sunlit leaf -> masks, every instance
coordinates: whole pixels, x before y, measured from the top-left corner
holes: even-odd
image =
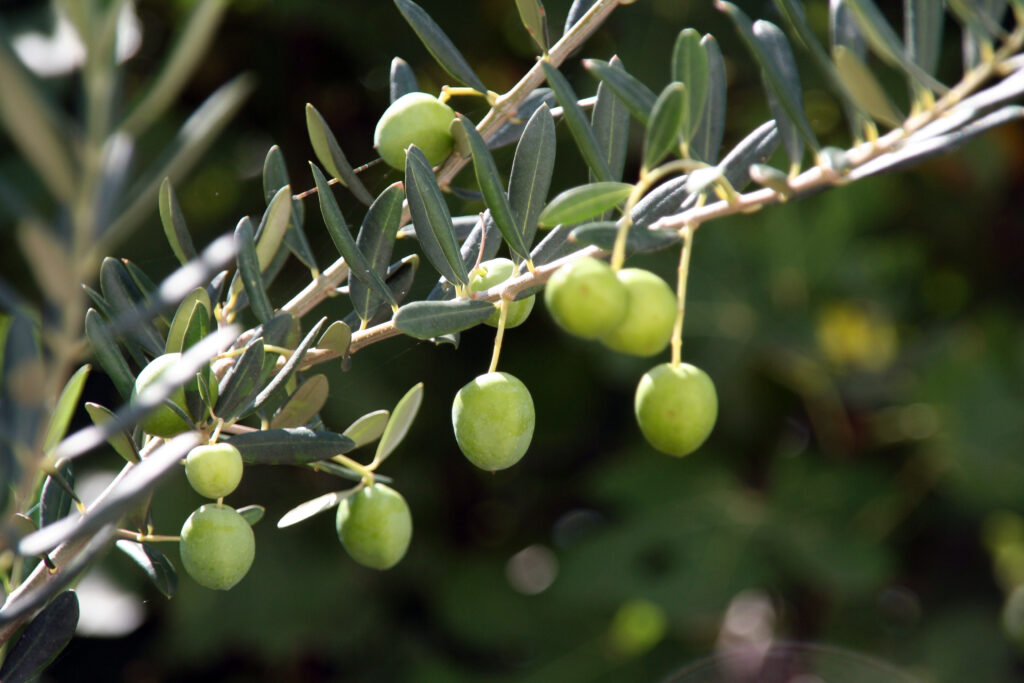
[[[601,81],[598,86],[595,103],[591,113],[591,124],[600,149],[612,174],[612,180],[622,180],[629,138],[630,112],[619,98],[613,93],[608,85]],[[608,64],[615,69],[623,69],[621,60],[614,55]],[[597,180],[591,172],[590,181]]]
[[[854,52],[840,45],[833,47],[833,55],[840,77],[857,104],[873,118],[891,127],[899,127],[904,117],[895,107],[869,69]]]
[[[91,365],[85,364],[78,369],[67,381],[52,411],[43,446],[44,452],[50,451],[65,436],[73,416],[78,407],[85,384],[91,370]]]
[[[686,86],[679,82],[672,81],[664,88],[654,105],[645,137],[642,170],[647,171],[653,169],[664,156],[677,147],[682,130],[687,124],[685,118],[687,114],[687,99]]]
[[[718,42],[708,33],[701,40],[701,45],[707,55],[708,83],[704,108],[691,140],[690,149],[691,155],[708,163],[716,163],[724,133],[727,98],[726,94],[727,86],[724,62]]]
[[[403,305],[395,315],[395,325],[403,333],[418,339],[429,339],[464,330],[483,322],[495,311],[495,305],[490,302],[463,298],[447,301],[418,301]]]
[[[475,73],[469,64],[437,23],[418,5],[410,0],[395,0],[395,4],[421,41],[442,68],[458,81],[483,93],[487,93],[487,88]]]
[[[686,28],[678,35],[674,48],[672,74],[673,80],[683,83],[686,87],[684,107],[682,137],[687,146],[693,137],[704,111],[708,90],[709,75],[708,68],[708,56],[701,42],[701,35],[693,28]]]
[[[349,189],[360,202],[369,205],[373,200],[372,196],[355,173],[326,121],[317,109],[312,104],[306,103],[306,121],[310,140],[317,158],[327,171]]]
[[[412,69],[406,61],[399,57],[394,57],[390,67],[389,87],[390,101],[394,102],[402,96],[406,94],[419,91],[419,86],[415,75]]]
[[[627,198],[634,188],[631,184],[618,182],[598,182],[569,189],[559,194],[546,206],[539,219],[540,225],[550,227],[560,224],[569,224],[581,222],[617,206]]]
[[[270,428],[298,427],[307,423],[320,412],[327,400],[329,393],[329,385],[326,375],[318,374],[307,378],[288,398],[283,406],[279,409],[270,422]]]
[[[381,437],[389,421],[390,412],[386,410],[377,410],[362,416],[355,421],[342,433],[354,441],[356,448],[369,444]]]
[[[118,430],[108,435],[106,439],[109,445],[127,462],[138,462],[140,456],[134,442],[125,430]],[[94,402],[86,402],[85,408],[95,426],[99,426],[106,422],[115,418],[114,413],[107,408]]]
[[[345,498],[357,492],[364,485],[360,484],[348,490],[330,492],[305,502],[288,511],[277,523],[277,528],[286,528],[302,522],[335,507]]]
[[[274,309],[267,294],[261,277],[259,259],[256,250],[254,231],[250,220],[248,216],[241,218],[234,231],[235,244],[237,251],[238,271],[251,307],[257,318],[263,323],[274,316]]]
[[[312,270],[317,268],[316,260],[303,229],[305,206],[302,201],[292,201],[291,206],[291,220],[284,236],[285,242],[294,255],[305,265]],[[269,205],[278,190],[287,185],[291,185],[283,155],[279,147],[275,145],[269,149],[264,162],[263,173],[264,196]]]
[[[164,233],[173,252],[181,264],[185,265],[197,255],[181,209],[169,178],[165,178],[160,186],[158,206]]]
[[[550,44],[550,39],[544,6],[539,0],[515,0],[521,21],[533,40],[540,49],[542,54],[546,54]]]
[[[651,112],[657,97],[649,88],[627,72],[621,64],[621,60],[616,64],[596,59],[583,59],[582,65],[612,91],[622,102],[633,116],[644,126],[648,125]]]
[[[594,132],[582,110],[577,103],[578,99],[570,84],[557,68],[542,59],[541,64],[548,82],[555,94],[556,100],[563,110],[563,117],[567,124],[579,150],[588,167],[600,181],[610,181],[612,177],[611,171],[599,149]],[[623,73],[618,69],[612,69],[617,74]]]
[[[379,442],[371,468],[374,468],[383,462],[397,447],[405,437],[418,412],[423,399],[423,383],[417,383],[399,401],[393,410]]]

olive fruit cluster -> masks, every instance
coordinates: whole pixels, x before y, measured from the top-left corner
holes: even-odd
[[[456,440],[461,451],[476,466],[489,472],[510,468],[523,457],[531,442],[535,425],[535,410],[530,392],[520,380],[506,372],[489,372],[474,379],[459,390],[453,403],[452,418]]]
[[[179,548],[182,565],[190,576],[202,586],[217,590],[228,590],[237,584],[248,572],[253,562],[255,553],[255,539],[252,529],[244,517],[231,507],[223,504],[208,504],[200,507],[189,516],[182,527]]]
[[[337,511],[336,520],[337,534],[346,552],[358,563],[374,569],[384,570],[393,567],[403,558],[410,544],[412,533],[412,518],[408,505],[400,493],[383,484],[376,483],[360,488],[357,492],[341,501]]]
[[[377,124],[374,134],[374,145],[383,160],[392,167],[401,170],[405,165],[406,151],[410,145],[415,145],[421,150],[432,165],[438,164],[448,156],[455,142],[449,128],[455,117],[455,111],[435,97],[423,92],[412,92],[397,98],[386,110]]]

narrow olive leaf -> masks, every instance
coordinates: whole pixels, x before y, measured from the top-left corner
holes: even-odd
[[[365,216],[356,239],[357,248],[365,255],[371,267],[379,274],[383,276],[389,264],[401,218],[405,195],[402,183],[394,183],[384,190],[374,201]],[[350,273],[349,278],[349,294],[354,308],[362,320],[367,320],[376,312],[382,301],[381,297],[372,289],[368,287]]]
[[[687,98],[687,89],[683,83],[672,81],[664,88],[655,103],[645,136],[643,156],[642,172],[648,172],[656,166],[666,154],[677,147],[682,130],[687,124],[685,118],[688,113],[686,102]]]
[[[270,422],[270,428],[298,427],[306,424],[318,414],[325,404],[329,393],[329,384],[325,375],[319,374],[310,377],[301,384],[288,398],[284,405],[279,409]]]
[[[204,316],[209,324],[212,310],[211,301],[205,288],[197,287],[179,304],[171,323],[167,336],[165,347],[165,353],[182,352],[186,347],[186,335],[192,324],[192,320],[197,316]]]
[[[234,236],[237,253],[238,272],[242,282],[251,307],[257,318],[263,323],[273,317],[274,311],[261,279],[259,259],[256,250],[254,231],[250,220],[247,215],[241,219],[235,229]]]
[[[396,327],[403,333],[418,339],[429,339],[471,328],[487,319],[496,310],[492,302],[461,298],[448,301],[418,301],[407,304],[399,309],[394,318]]]
[[[302,227],[304,222],[305,206],[302,201],[292,201],[291,206],[292,210],[289,228],[285,233],[284,240],[293,254],[305,265],[313,271],[317,271],[317,265],[316,260]],[[279,147],[275,145],[270,148],[264,161],[263,174],[263,181],[265,200],[269,204],[280,188],[291,184],[283,155]]]
[[[894,128],[900,126],[905,117],[894,105],[868,67],[854,52],[841,45],[833,47],[833,57],[840,77],[858,106],[874,119]]]
[[[633,188],[632,184],[617,182],[598,182],[569,189],[554,197],[541,214],[539,221],[541,226],[550,227],[560,224],[578,223],[617,206],[628,197]]]
[[[243,517],[250,527],[253,526],[263,519],[267,510],[261,505],[252,504],[237,509],[238,514]]]
[[[646,127],[649,122],[650,115],[657,97],[648,87],[631,75],[621,66],[621,62],[617,65],[597,59],[585,59],[581,62],[585,69],[597,78],[604,84],[622,101],[633,117]]]
[[[538,0],[515,0],[521,21],[531,37],[540,49],[542,54],[546,55],[550,44],[550,38],[544,5]]]
[[[284,514],[277,523],[277,528],[286,528],[307,520],[319,514],[335,507],[344,499],[352,495],[362,488],[364,484],[360,484],[347,490],[330,492],[304,502]]]
[[[766,164],[757,163],[751,165],[749,169],[750,178],[756,183],[764,187],[767,187],[775,191],[783,198],[787,198],[794,193],[789,183],[788,175],[782,171]],[[833,148],[823,148],[823,155],[826,150]]]
[[[138,462],[140,457],[139,452],[134,442],[126,431],[122,429],[109,434],[106,438],[107,443],[127,462]],[[86,402],[85,408],[95,426],[100,426],[106,422],[115,418],[115,414],[107,408],[94,402]]]
[[[130,397],[134,383],[134,377],[123,355],[113,340],[113,334],[109,325],[95,308],[89,308],[86,314],[85,321],[85,331],[94,355],[102,368],[114,384],[122,399],[126,400]]]
[[[121,261],[112,257],[105,257],[100,268],[100,281],[102,294],[119,316],[135,310],[145,310],[147,306],[146,297],[134,282]],[[161,355],[165,342],[148,316],[143,316],[130,331],[132,337],[152,356]]]
[[[239,417],[251,402],[252,397],[259,388],[260,378],[265,355],[263,338],[257,338],[249,344],[221,380],[216,409],[217,416],[229,421]]]
[[[74,480],[70,462],[46,477],[42,487],[40,496],[39,513],[40,526],[48,525],[64,517],[69,513],[72,501],[80,500],[73,490]]]
[[[679,35],[674,46],[672,72],[672,79],[686,85],[685,111],[683,121],[682,137],[687,146],[692,139],[703,115],[708,92],[709,78],[708,55],[701,42],[701,35],[693,28],[685,28]]]
[[[627,234],[626,250],[628,254],[652,252],[664,249],[680,240],[677,232],[669,230],[654,230],[638,227],[633,225]],[[572,229],[571,238],[576,244],[593,245],[609,251],[613,248],[616,241],[618,230],[618,223],[601,221],[582,225]]]
[[[389,267],[384,280],[398,302],[403,302],[411,290],[419,263],[419,255],[414,253],[406,256]],[[368,327],[386,322],[394,315],[389,306],[382,304],[374,315],[364,324]],[[343,321],[347,324],[351,323],[350,327],[362,323],[354,312]]]
[[[323,117],[312,104],[306,103],[306,121],[310,140],[317,158],[330,174],[348,188],[357,199],[364,204],[369,205],[373,200],[372,196],[355,173],[343,152],[336,138]]]
[[[256,244],[256,250],[260,271],[265,273],[270,265],[280,248],[292,214],[291,206],[292,202],[290,186],[286,185],[279,189],[269,204],[262,217],[257,233],[259,237]]]
[[[87,379],[91,370],[91,365],[85,364],[78,369],[67,381],[53,409],[45,436],[43,450],[48,453],[66,434],[72,418],[76,410]]]
[[[283,401],[283,395],[286,390],[286,383],[298,369],[307,351],[312,347],[314,340],[318,338],[326,322],[326,317],[319,319],[317,324],[312,327],[271,381],[260,392],[256,397],[252,407],[257,410],[272,401],[275,394],[280,394]]]
[[[332,432],[314,431],[304,427],[255,431],[231,436],[227,441],[238,448],[245,462],[252,464],[276,465],[299,464],[328,460],[336,455],[346,453],[354,449],[355,445],[348,437]]]
[[[867,58],[867,44],[863,34],[860,29],[856,18],[853,14],[846,0],[832,0],[829,7],[829,35],[832,49],[841,44],[863,60]]]
[[[90,509],[85,515],[73,515],[62,519],[22,538],[18,546],[19,553],[29,556],[47,553],[66,541],[91,535],[111,522],[115,522],[131,510],[173,469],[179,466],[180,461],[199,441],[198,435],[192,431],[174,437],[129,469],[109,495]]]
[[[427,49],[442,68],[458,81],[482,93],[487,94],[487,88],[475,73],[463,56],[436,22],[418,5],[410,0],[395,0],[396,6]]]
[[[32,620],[7,654],[3,666],[0,670],[0,679],[8,683],[20,683],[36,680],[71,640],[74,635],[79,618],[80,610],[77,594],[71,590],[67,590],[55,597],[47,607]]]
[[[508,199],[516,224],[515,232],[521,236],[523,246],[528,249],[535,237],[539,218],[549,191],[555,163],[555,125],[547,106],[542,106],[531,117],[517,146],[510,175]]]
[[[622,180],[629,137],[630,113],[623,103],[602,80],[598,85],[594,106],[591,113],[591,124],[596,138],[611,172],[613,180]],[[617,56],[613,56],[609,63],[615,69],[622,69],[622,62]],[[590,173],[590,181],[597,180]],[[552,158],[554,150],[552,145]]]
[[[942,44],[944,21],[943,3],[932,0],[904,0],[904,40],[909,57],[927,73],[934,74],[937,68]]]
[[[355,449],[373,442],[382,436],[389,421],[390,412],[386,410],[377,410],[362,416],[352,423],[343,433],[355,443]]]
[[[324,222],[330,236],[338,251],[347,263],[351,271],[366,284],[374,289],[392,305],[397,305],[388,289],[378,273],[374,271],[367,259],[357,246],[324,174],[314,163],[310,162],[318,192],[317,193]]]
[[[126,555],[140,567],[160,593],[170,600],[175,593],[177,588],[177,573],[169,559],[161,552],[152,546],[130,540],[120,539],[115,543],[116,547]]]
[[[460,115],[456,116],[466,134],[471,149],[475,174],[477,181],[493,219],[513,254],[524,260],[529,259],[529,250],[523,233],[525,225],[518,222],[504,188],[502,180],[493,158],[485,142],[470,120]]]
[[[488,147],[493,150],[517,142],[521,136],[526,124],[540,106],[546,105],[549,109],[557,104],[553,94],[549,88],[542,87],[533,90],[519,106],[516,113],[515,118],[505,121],[487,141]]]
[[[415,75],[412,69],[406,61],[399,57],[394,57],[390,65],[389,88],[390,102],[394,102],[402,96],[406,94],[419,91],[419,86]]]
[[[905,72],[921,86],[940,94],[944,94],[949,89],[929,74],[909,57],[901,40],[872,0],[845,0],[846,5],[854,16],[864,37],[874,52],[888,64]]]
[[[690,144],[690,155],[709,163],[717,162],[724,132],[727,97],[727,85],[724,61],[721,50],[713,36],[706,34],[701,40],[701,47],[705,50],[707,61],[707,91],[704,108],[694,131]]]
[[[406,154],[406,188],[409,209],[420,246],[424,254],[438,272],[451,283],[464,286],[468,284],[468,273],[460,257],[451,216],[429,163],[421,151],[413,145]]]
[[[196,252],[182,212],[169,178],[164,178],[159,190],[158,204],[161,221],[166,238],[173,252],[181,264],[185,265],[192,259],[196,257]]]
[[[563,33],[568,33],[582,18],[598,0],[574,0],[567,15],[563,31]]]
[[[599,181],[611,181],[612,173],[599,149],[594,132],[577,102],[578,98],[568,81],[558,69],[545,60],[541,60],[541,65],[558,103],[563,108],[563,116],[582,156],[588,167]],[[608,67],[617,74],[624,73],[619,69],[613,69]]]
[[[1007,32],[1000,24],[1002,15],[1006,8],[1006,0],[998,0],[986,2],[980,2],[976,0],[947,0],[947,4],[952,12],[966,28],[981,41],[991,42],[995,38],[1006,40]]]
[[[394,408],[378,444],[373,462],[369,468],[374,469],[386,460],[389,455],[393,452],[405,437],[420,408],[423,398],[423,382],[413,386],[399,401]]]

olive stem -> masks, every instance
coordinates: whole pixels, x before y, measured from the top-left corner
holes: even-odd
[[[677,313],[673,328],[671,343],[671,367],[679,367],[681,363],[682,335],[685,313],[686,290],[692,241],[695,227],[687,226],[679,231],[683,241],[677,274]]]
[[[332,460],[352,470],[362,476],[364,484],[368,486],[374,484],[374,474],[372,469],[376,465],[365,466],[350,458],[342,454],[333,456]]]
[[[506,323],[509,305],[509,299],[502,297],[501,300],[498,324],[491,361],[488,372],[492,373],[496,371],[500,355]]]
[[[180,536],[160,535],[156,534],[136,532],[126,529],[118,529],[116,535],[121,538],[141,543],[146,542],[180,542]]]

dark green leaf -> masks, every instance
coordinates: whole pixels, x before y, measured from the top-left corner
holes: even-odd
[[[627,198],[633,189],[633,185],[617,182],[598,182],[569,189],[556,196],[545,208],[539,219],[540,225],[550,227],[560,224],[569,224],[581,222],[617,206]]]
[[[400,225],[405,194],[401,183],[395,183],[384,190],[371,205],[365,216],[356,239],[357,248],[365,255],[370,265],[378,274],[383,275],[389,264],[398,229]],[[382,302],[381,297],[372,289],[366,286],[357,278],[349,275],[349,294],[356,312],[362,320],[368,320],[376,311]]]
[[[40,526],[46,526],[66,516],[70,510],[71,503],[78,498],[73,489],[74,479],[70,463],[67,463],[47,477],[43,484],[40,497],[40,507],[39,516]]]
[[[238,514],[243,517],[250,526],[254,526],[264,518],[266,510],[262,505],[248,505],[237,509]]]
[[[323,117],[313,105],[306,103],[306,119],[309,136],[317,158],[330,174],[348,188],[359,201],[367,205],[373,201],[373,197],[367,190],[352,168],[342,150],[336,138]]]
[[[627,234],[627,254],[658,251],[680,240],[675,231],[654,231],[633,225]],[[571,234],[574,243],[586,245],[590,244],[609,251],[614,247],[618,231],[618,224],[614,222],[595,222],[586,224],[573,228]]]
[[[226,420],[238,419],[250,404],[255,394],[260,388],[259,384],[265,355],[263,338],[257,338],[249,344],[221,380],[221,387],[216,405],[216,412],[219,417]]]
[[[859,59],[855,53],[840,45],[833,47],[833,55],[840,78],[859,107],[873,118],[891,127],[900,127],[904,117],[895,107],[866,64]]]
[[[289,229],[285,233],[285,242],[294,255],[306,266],[315,271],[317,267],[316,260],[302,227],[304,222],[305,207],[302,201],[293,201],[291,205],[292,211]],[[279,189],[291,184],[283,156],[278,146],[274,145],[269,150],[264,163],[263,174],[263,180],[265,200],[269,204]]]
[[[516,232],[521,235],[524,246],[532,244],[537,228],[539,216],[547,197],[554,169],[555,155],[555,128],[553,120],[547,107],[542,105],[531,117],[517,146],[510,175],[508,196],[510,205],[517,224]]]
[[[508,246],[515,255],[524,260],[529,259],[529,248],[525,242],[522,230],[526,227],[517,222],[496,165],[486,144],[470,120],[458,114],[457,119],[464,129],[471,148],[476,179],[493,218]]]
[[[837,46],[841,45],[852,51],[864,61],[868,52],[866,42],[855,17],[852,13],[846,0],[837,0],[830,3],[829,12],[829,30],[831,45],[833,49]]]
[[[265,322],[274,316],[274,309],[265,290],[261,277],[259,259],[256,250],[254,231],[250,219],[246,216],[241,219],[237,225],[234,234],[235,244],[237,251],[238,270],[252,309],[256,316],[261,322]]]
[[[598,0],[574,0],[567,15],[564,27],[564,33],[568,33],[573,26],[583,17],[596,2]]]
[[[79,602],[75,591],[67,590],[59,595],[29,624],[10,650],[0,671],[0,679],[6,683],[24,683],[35,680],[68,644],[74,635],[79,618]]]
[[[147,304],[145,295],[137,286],[122,262],[112,257],[105,257],[100,268],[100,281],[102,294],[116,312],[119,317],[138,309],[144,309]],[[132,337],[139,342],[152,357],[162,354],[166,343],[147,316],[131,328]]]
[[[904,40],[909,57],[927,73],[934,74],[937,68],[942,43],[944,20],[943,4],[934,0],[904,0]]]
[[[460,256],[451,217],[430,165],[423,153],[413,145],[406,155],[406,187],[409,209],[420,246],[425,256],[444,278],[453,284],[464,286],[468,284],[468,274]]]
[[[708,83],[704,109],[693,135],[690,146],[691,155],[708,163],[716,163],[724,133],[727,97],[726,92],[727,86],[724,61],[718,43],[709,33],[701,39],[701,45],[706,54],[708,70]]]
[[[578,98],[569,83],[559,70],[543,59],[541,64],[548,82],[555,94],[556,100],[563,110],[563,116],[582,156],[588,167],[599,181],[610,181],[613,175],[599,149],[594,132],[577,102]],[[623,73],[620,69],[612,69],[616,75]]]
[[[630,113],[624,104],[602,80],[598,86],[595,103],[591,113],[591,124],[600,148],[612,174],[612,180],[622,180],[629,137]],[[614,69],[622,69],[622,62],[617,56],[613,56],[609,63]],[[591,172],[590,179],[593,183],[596,179]]]
[[[185,265],[192,259],[196,257],[196,252],[182,212],[169,178],[164,178],[159,190],[159,212],[165,235],[173,252],[181,264]]]
[[[573,226],[559,225],[548,232],[533,250],[532,255],[535,266],[550,263],[571,253],[579,248],[569,238]]]
[[[546,105],[550,108],[556,105],[556,101],[550,89],[542,87],[533,90],[519,106],[514,118],[503,123],[495,133],[487,142],[490,149],[496,149],[515,142],[520,138],[527,122],[541,105]]]
[[[419,255],[414,253],[406,256],[389,267],[384,280],[398,302],[402,302],[410,292],[419,263]],[[389,306],[382,304],[371,318],[364,324],[368,327],[386,322],[392,318],[393,314]],[[343,321],[347,324],[351,323],[350,327],[362,323],[354,312]]]
[[[413,302],[400,308],[395,317],[395,325],[403,333],[418,339],[429,339],[471,328],[487,319],[495,311],[495,306],[491,302],[463,298],[447,301],[423,301]]]
[[[377,410],[362,416],[355,421],[342,433],[354,441],[356,448],[369,444],[381,437],[389,421],[390,412],[386,410]]]
[[[283,400],[287,382],[298,369],[307,351],[318,337],[326,322],[326,318],[322,318],[310,330],[289,357],[285,363],[266,387],[264,387],[256,397],[252,408],[259,409],[272,402],[275,394],[280,394],[281,399]]]
[[[655,103],[645,137],[642,172],[650,171],[672,150],[677,148],[681,131],[687,124],[685,117],[687,113],[687,95],[686,88],[681,82],[671,82],[663,90]]]
[[[423,383],[417,383],[399,401],[393,410],[378,444],[374,459],[370,467],[374,469],[382,463],[397,447],[405,437],[422,403],[423,397]]]
[[[137,447],[126,431],[122,429],[114,432],[106,437],[108,444],[127,462],[138,462],[140,457]],[[115,414],[104,406],[91,402],[86,402],[85,408],[93,423],[97,426],[115,418]]]
[[[231,436],[228,441],[240,451],[245,462],[252,464],[276,465],[295,464],[328,460],[336,455],[346,453],[354,449],[354,444],[349,438],[337,433],[311,430],[303,427],[295,428],[264,430]]]
[[[211,318],[211,301],[205,288],[199,287],[186,297],[178,307],[170,326],[165,347],[165,353],[180,352],[187,348],[186,339],[187,332],[192,328],[192,320],[198,316],[205,317],[207,331]],[[199,337],[206,336],[204,332]]]
[[[109,325],[95,309],[90,308],[86,313],[85,324],[86,336],[90,343],[93,353],[103,370],[108,375],[120,394],[122,399],[126,400],[130,397],[134,384],[134,377],[125,359],[114,341],[113,335]]]
[[[344,491],[336,491],[327,493],[305,502],[288,511],[277,523],[277,528],[286,528],[302,522],[337,506],[340,501],[356,492],[363,487],[362,482],[355,487]]]
[[[550,39],[544,6],[539,0],[515,0],[521,21],[531,37],[540,49],[542,54],[546,54],[550,45]]]
[[[680,32],[674,47],[672,79],[686,85],[685,112],[683,118],[684,126],[682,133],[683,142],[688,145],[694,135],[703,115],[708,93],[709,74],[707,54],[701,42],[701,35],[691,27]]]
[[[407,62],[399,57],[394,57],[391,63],[390,70],[389,86],[390,102],[394,102],[402,96],[406,94],[419,91],[419,86],[415,74]]]
[[[306,424],[318,414],[325,404],[329,394],[329,384],[325,375],[318,374],[310,377],[301,384],[288,398],[284,405],[279,409],[270,422],[270,428],[298,427]]]
[[[395,4],[421,41],[442,68],[458,81],[482,93],[487,94],[487,88],[474,72],[469,64],[440,27],[420,6],[410,0],[395,0]]]
[[[584,59],[581,64],[593,75],[609,88],[622,102],[633,116],[644,126],[648,126],[651,111],[657,98],[655,94],[645,85],[625,71],[620,62],[615,64],[596,59]]]
[[[122,539],[116,542],[116,547],[123,552],[137,564],[143,570],[154,585],[166,598],[171,599],[176,592],[177,584],[177,573],[173,565],[164,554],[152,546],[130,540]]]
[[[49,452],[66,434],[72,418],[78,407],[79,401],[87,379],[91,370],[91,365],[87,364],[82,366],[69,378],[56,402],[50,418],[43,447],[44,452]]]

